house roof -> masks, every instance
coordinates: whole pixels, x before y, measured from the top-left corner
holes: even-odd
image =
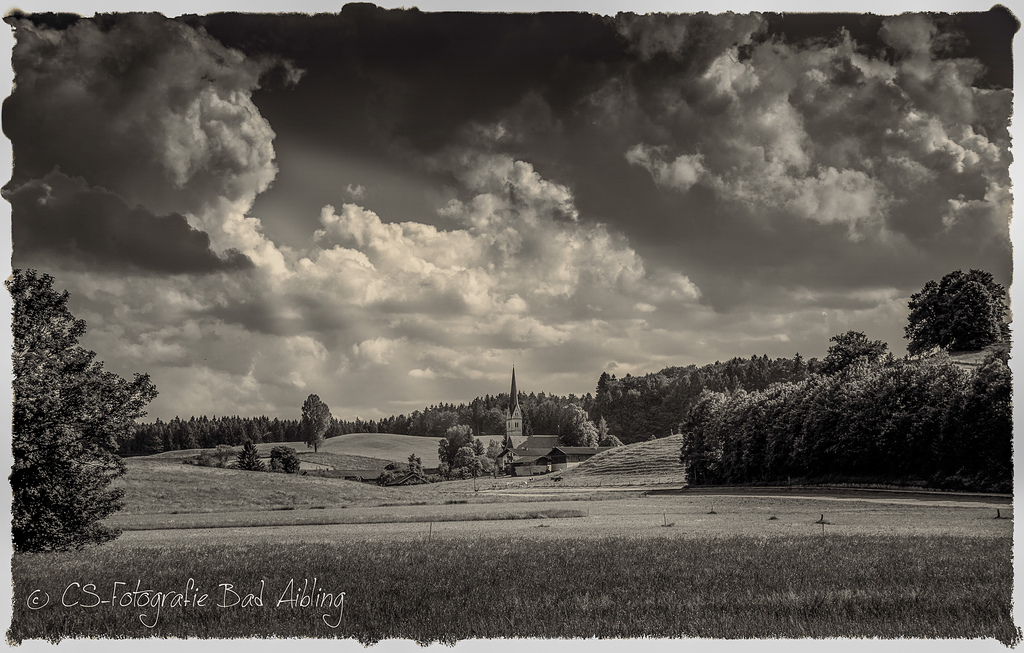
[[[551,452],[558,451],[568,454],[588,454],[586,453],[594,454],[611,449],[612,447],[579,447],[560,446],[552,448]]]
[[[547,460],[547,454],[543,454],[538,456],[526,456],[522,458],[518,459],[513,462],[513,466],[527,465],[531,465],[537,463],[542,460]]]
[[[530,449],[542,449],[549,450],[559,444],[559,437],[556,435],[532,435],[514,449],[518,452]]]
[[[405,485],[412,483],[418,483],[425,484],[430,482],[425,476],[416,472],[408,472],[402,476],[393,480],[385,484],[388,486]]]

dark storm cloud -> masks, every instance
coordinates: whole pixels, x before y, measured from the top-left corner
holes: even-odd
[[[651,264],[674,267],[695,278],[706,302],[722,310],[746,300],[751,278],[840,290],[867,284],[913,288],[920,284],[920,259],[1009,270],[1008,236],[998,197],[1007,184],[1009,91],[1009,48],[1017,22],[1001,7],[985,13],[911,15],[907,20],[861,14],[639,15],[536,14],[524,15],[426,13],[347,4],[339,15],[278,17],[225,14],[186,19],[251,56],[278,52],[309,71],[299,86],[287,93],[259,90],[254,98],[282,138],[327,143],[396,165],[421,168],[441,150],[480,149],[503,152],[532,163],[542,174],[571,188],[581,220],[604,222],[623,232]],[[646,170],[625,155],[638,145],[649,146]],[[750,86],[734,94],[733,83]]]
[[[297,16],[268,16],[225,14],[182,18],[189,24],[200,25],[224,43],[255,56],[270,52],[286,57],[308,72],[301,84],[288,94],[260,93],[258,100],[268,119],[280,129],[294,128],[352,147],[380,144],[370,139],[399,139],[427,152],[444,146],[468,121],[490,121],[497,113],[518,102],[531,92],[537,93],[559,113],[569,110],[578,99],[594,89],[623,56],[622,44],[612,24],[605,18],[581,13],[535,14],[427,13],[412,10],[384,10],[371,5],[349,4],[337,15]],[[304,109],[299,116],[284,104],[302,102]],[[367,121],[375,128],[366,132]]]
[[[16,37],[12,58],[16,74],[14,91],[3,103],[3,131],[11,140],[16,163],[13,180],[15,184],[46,175],[57,165],[65,173],[115,192],[131,204],[141,203],[156,211],[199,212],[214,195],[234,201],[265,189],[274,175],[272,133],[247,98],[263,74],[277,66],[285,78],[295,79],[295,69],[272,57],[249,59],[196,30],[156,14],[123,14],[76,21],[8,16]]]
[[[91,188],[80,178],[72,179],[57,170],[43,177],[6,190],[3,195],[12,205],[13,247],[16,261],[32,261],[39,255],[60,259],[66,264],[104,270],[120,270],[131,269],[148,272],[178,273],[206,273],[215,271],[252,268],[252,262],[238,251],[228,250],[220,257],[210,249],[210,239],[206,233],[192,228],[184,217],[178,214],[157,215],[140,205],[131,207],[116,195],[102,188]]]

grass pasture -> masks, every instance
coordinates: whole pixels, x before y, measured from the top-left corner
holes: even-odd
[[[179,512],[209,512],[247,510],[264,510],[322,505],[344,505],[352,503],[374,503],[403,500],[404,493],[370,484],[311,476],[269,473],[184,465],[174,459],[146,457],[125,459],[128,473],[114,484],[125,489],[125,508],[120,514],[153,514]]]
[[[449,642],[467,638],[660,637],[763,638],[787,637],[994,638],[1008,645],[1019,637],[1010,616],[1012,578],[1010,537],[863,535],[839,537],[737,537],[674,539],[659,537],[434,539],[411,546],[403,542],[342,542],[323,544],[150,547],[117,544],[73,553],[17,555],[13,560],[14,612],[9,638],[14,642],[35,638],[55,640],[72,637],[307,637],[352,638],[365,643],[391,638]],[[208,594],[202,605],[182,600]]]
[[[330,438],[326,440],[319,450],[327,453],[355,455],[401,462],[407,461],[409,455],[414,453],[420,457],[425,468],[439,466],[437,438],[391,434],[367,433],[353,433]],[[299,449],[295,442],[287,445]],[[304,448],[305,443],[296,443]]]

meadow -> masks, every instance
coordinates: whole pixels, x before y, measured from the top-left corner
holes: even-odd
[[[741,638],[861,637],[992,638],[1009,645],[1019,636],[1010,616],[1012,497],[991,495],[890,493],[798,488],[683,489],[673,465],[637,466],[637,460],[675,449],[659,441],[625,447],[553,478],[487,478],[391,488],[340,479],[197,467],[168,455],[126,459],[126,508],[106,521],[126,531],[115,542],[75,552],[16,555],[13,560],[14,610],[9,640],[87,637],[298,637],[351,639],[366,643],[395,638],[448,643],[467,638],[668,637]],[[357,456],[341,449],[325,456]]]
[[[15,610],[9,638],[13,643],[32,638],[55,640],[73,637],[307,637],[352,638],[366,644],[390,637],[450,643],[464,638],[663,637],[749,638],[848,637],[994,638],[1008,645],[1019,637],[1010,617],[1012,575],[1009,537],[871,536],[727,537],[676,539],[660,537],[562,538],[554,539],[480,537],[424,540],[411,547],[405,542],[357,541],[322,544],[153,547],[118,544],[73,553],[18,555],[13,562]]]

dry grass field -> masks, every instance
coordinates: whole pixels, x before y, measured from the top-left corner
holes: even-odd
[[[564,475],[566,480],[490,478],[391,488],[338,479],[196,467],[168,455],[127,459],[126,508],[106,522],[126,531],[113,543],[72,553],[20,555],[14,557],[15,609],[10,638],[93,636],[128,637],[221,637],[284,636],[353,638],[366,643],[389,637],[448,642],[475,637],[990,637],[1009,644],[1019,637],[1010,619],[1012,504],[1010,497],[783,489],[682,490],[679,481],[659,484],[636,466],[633,486],[626,471],[660,447],[667,453],[678,445],[665,439],[610,451]],[[92,582],[108,593],[115,582],[142,583],[154,593],[180,588],[191,578],[211,592],[227,581],[237,589],[266,586],[263,607],[186,609],[168,604],[153,629],[142,623],[156,614],[136,607],[27,609],[33,590],[57,595],[74,582]],[[315,578],[347,593],[344,618],[334,630],[314,612],[281,608],[277,597],[289,581]]]
[[[106,546],[69,554],[21,555],[13,563],[15,609],[9,639],[86,637],[302,637],[351,638],[367,644],[388,638],[449,642],[467,638],[664,637],[748,638],[853,637],[995,638],[1007,645],[1020,639],[1009,613],[1012,583],[1010,538],[937,536],[737,537],[686,539],[619,537],[546,539],[481,535],[473,538],[437,538],[415,544],[397,541],[311,543],[293,539],[289,546],[247,541],[232,546],[197,544],[175,547]]]

